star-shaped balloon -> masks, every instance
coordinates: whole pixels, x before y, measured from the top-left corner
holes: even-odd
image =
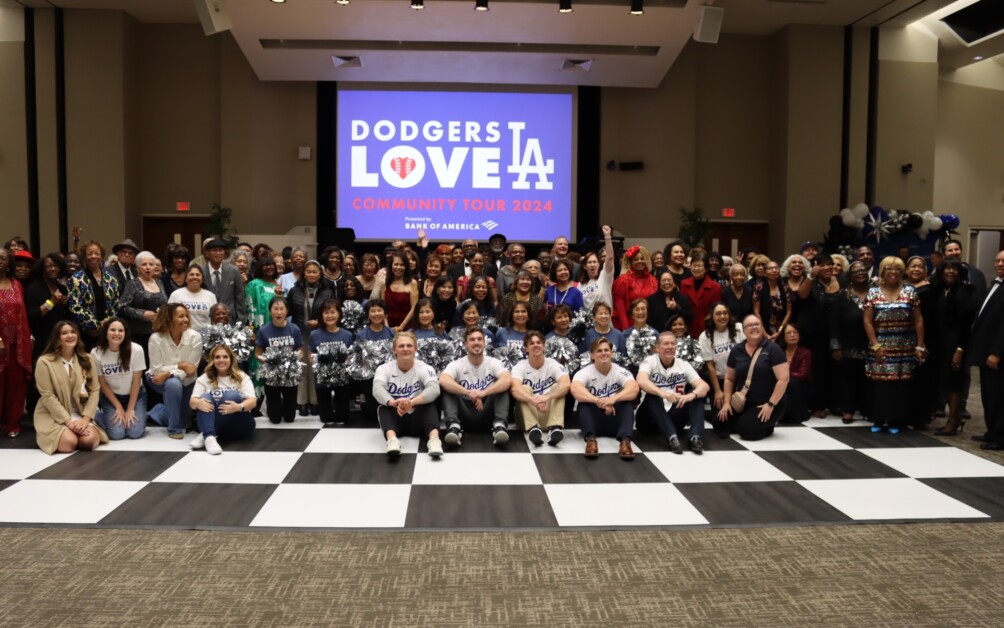
[[[884,219],[882,215],[878,212],[871,212],[865,220],[866,225],[871,231],[876,240],[876,243],[881,243],[883,238],[888,238],[890,233],[889,219]]]

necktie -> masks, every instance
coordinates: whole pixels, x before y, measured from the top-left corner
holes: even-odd
[[[124,273],[126,282],[128,282],[132,280],[132,274],[130,270],[126,269]]]
[[[217,292],[219,291],[221,282],[220,275],[220,271],[216,269],[213,273],[214,279],[214,287]]]

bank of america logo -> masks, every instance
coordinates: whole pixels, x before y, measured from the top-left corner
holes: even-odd
[[[499,223],[491,220],[488,220],[481,223],[481,225],[490,231],[494,229],[499,226]]]

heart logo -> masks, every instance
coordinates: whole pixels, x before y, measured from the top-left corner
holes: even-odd
[[[416,163],[414,159],[409,157],[395,157],[390,160],[391,169],[398,174],[401,179],[406,179],[409,174],[414,170]]]

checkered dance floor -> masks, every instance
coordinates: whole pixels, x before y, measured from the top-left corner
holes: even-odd
[[[170,440],[162,428],[150,428],[144,439],[114,442],[95,451],[51,456],[38,452],[30,429],[0,448],[0,523],[172,528],[501,529],[606,528],[660,526],[736,526],[867,522],[1004,520],[1004,467],[966,452],[924,433],[872,434],[864,422],[845,427],[838,419],[813,419],[802,426],[778,427],[773,437],[757,442],[718,439],[709,431],[704,455],[670,453],[658,439],[638,436],[635,461],[620,461],[615,440],[600,439],[600,459],[585,460],[580,432],[569,428],[560,446],[535,448],[516,430],[504,451],[495,449],[488,434],[465,434],[463,448],[435,461],[426,456],[424,442],[402,437],[403,455],[395,461],[383,455],[384,442],[376,426],[323,427],[314,416],[275,427],[262,418],[253,440],[223,444],[221,457],[188,450],[189,433],[184,441]]]

